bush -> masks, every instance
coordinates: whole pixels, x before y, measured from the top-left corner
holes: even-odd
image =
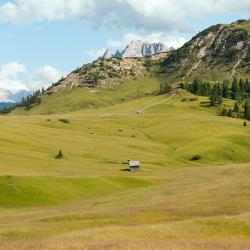
[[[165,94],[171,91],[172,90],[172,86],[168,83],[164,83],[160,85],[159,95]]]
[[[198,155],[194,155],[190,160],[191,161],[197,161],[202,159],[202,156]]]
[[[198,97],[194,97],[196,98],[189,98],[189,101],[198,101]]]
[[[55,159],[62,159],[63,158],[63,154],[62,150],[59,150],[59,152],[55,157]]]
[[[70,121],[66,119],[59,119],[60,122],[65,123],[70,123]]]

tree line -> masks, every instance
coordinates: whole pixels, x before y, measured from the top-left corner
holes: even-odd
[[[221,115],[226,116],[232,117],[236,116],[238,118],[244,118],[250,120],[250,83],[249,79],[238,79],[234,78],[231,82],[228,80],[221,82],[212,83],[207,81],[203,81],[199,79],[194,79],[191,84],[185,83],[181,83],[181,88],[185,89],[193,94],[200,96],[205,96],[209,97],[210,101],[210,106],[215,106],[219,105],[219,106],[223,104],[223,98],[231,99],[236,101],[233,109],[224,107],[221,111]]]
[[[37,105],[41,103],[41,95],[44,94],[45,90],[43,87],[42,90],[38,90],[27,96],[22,98],[21,102],[16,106],[21,107],[23,107],[30,108],[35,105]]]

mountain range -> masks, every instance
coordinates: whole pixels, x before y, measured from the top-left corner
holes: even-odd
[[[119,58],[139,58],[151,56],[164,52],[165,52],[169,51],[174,49],[173,48],[169,48],[165,45],[162,43],[154,43],[144,42],[140,40],[137,40],[133,41],[122,50],[123,51],[118,50],[113,54],[110,50],[106,50],[103,56],[99,57],[99,59]]]
[[[30,94],[30,91],[24,90],[11,91],[9,90],[4,89],[0,89],[0,102],[5,103],[18,103],[23,99],[21,98],[25,97]]]
[[[249,20],[239,20],[230,24],[220,24],[212,26],[200,32],[180,48],[175,50],[171,49],[167,49],[161,44],[151,44],[140,41],[133,41],[121,52],[116,52],[114,56],[111,52],[107,51],[103,57],[91,63],[82,66],[73,71],[66,77],[54,84],[44,93],[39,97],[39,102],[37,102],[36,113],[45,103],[49,112],[53,112],[54,107],[56,109],[59,102],[54,100],[59,96],[62,103],[61,109],[74,110],[93,106],[92,101],[87,101],[88,95],[84,105],[81,96],[80,88],[94,94],[106,89],[116,91],[117,86],[133,82],[132,86],[136,90],[136,83],[147,77],[145,81],[162,82],[169,82],[170,84],[189,83],[196,78],[200,78],[205,81],[217,81],[230,80],[234,78],[249,78],[250,74],[250,24]],[[138,91],[145,94],[149,94],[152,92],[147,92],[142,85]],[[101,104],[102,105],[111,105],[111,100]],[[67,106],[64,107],[65,103],[65,95],[67,95]],[[154,91],[159,87],[157,83],[154,87]],[[117,102],[122,101],[122,96]],[[30,105],[32,111],[34,105]],[[77,93],[77,99],[74,94]]]

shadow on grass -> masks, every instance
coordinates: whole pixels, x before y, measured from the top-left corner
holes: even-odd
[[[130,169],[120,169],[120,171],[126,172],[130,172]]]
[[[202,101],[204,102],[200,102],[199,106],[202,107],[211,107],[211,105],[209,101]]]

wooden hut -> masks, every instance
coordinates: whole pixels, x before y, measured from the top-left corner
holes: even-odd
[[[140,161],[134,160],[130,160],[128,161],[129,169],[131,172],[135,172],[140,170]]]

